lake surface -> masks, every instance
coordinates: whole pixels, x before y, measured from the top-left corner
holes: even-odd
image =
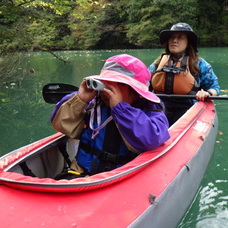
[[[9,73],[7,80],[1,83],[0,92],[0,155],[4,155],[12,150],[55,133],[50,124],[50,117],[53,105],[45,103],[42,97],[42,89],[45,84],[50,83],[68,83],[78,86],[83,77],[91,75],[98,74],[106,59],[111,56],[122,53],[128,53],[140,59],[148,66],[163,51],[160,49],[144,49],[142,50],[113,50],[91,51],[63,51],[54,53],[57,57],[49,53],[45,53],[38,52],[21,55],[21,61],[14,71]],[[213,157],[208,168],[197,195],[191,206],[185,215],[178,228],[219,228],[227,227],[228,223],[228,182],[227,178],[228,168],[228,100],[215,100],[219,121],[219,131]],[[222,94],[228,95],[228,47],[224,48],[203,48],[199,49],[199,54],[209,62],[218,76],[221,87]]]

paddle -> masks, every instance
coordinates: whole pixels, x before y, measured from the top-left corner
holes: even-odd
[[[182,98],[187,99],[185,98],[190,99],[196,99],[196,96],[194,95],[187,95],[171,94],[156,94],[158,97],[163,98]],[[210,96],[205,99],[209,100],[228,100],[228,96],[226,95],[224,96]]]
[[[62,99],[65,95],[69,94],[78,90],[79,88],[73,85],[66,84],[60,83],[51,83],[44,86],[42,91],[44,100],[48,103],[55,104]],[[197,97],[194,95],[188,95],[164,94],[156,94],[158,97],[163,98],[177,98],[190,99],[194,99]],[[210,96],[206,99],[213,100],[228,100],[228,96]]]
[[[69,84],[57,83],[51,83],[44,86],[42,92],[44,100],[48,103],[55,104],[59,101],[66,95],[76,91],[80,88],[77,87]]]

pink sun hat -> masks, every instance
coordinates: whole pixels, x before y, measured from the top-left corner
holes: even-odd
[[[151,78],[151,74],[144,63],[135,57],[132,56],[127,54],[119,54],[121,55],[116,55],[107,59],[101,71],[100,75],[95,75],[87,77],[88,78],[92,78],[100,80],[116,82],[123,83],[128,85],[134,89],[137,93],[148,100],[156,103],[160,103],[160,99],[153,93],[149,91],[149,83]]]

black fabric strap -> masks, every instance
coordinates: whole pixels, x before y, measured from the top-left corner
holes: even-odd
[[[166,72],[165,87],[165,93],[168,94],[173,94],[173,89],[174,77],[174,73],[170,72]]]
[[[24,162],[20,164],[19,165],[22,170],[24,175],[33,177],[37,177],[36,176],[27,165],[26,162]]]
[[[187,61],[188,57],[189,56],[185,55],[182,60],[181,63],[181,70],[184,70],[184,72],[187,68]]]
[[[66,143],[62,143],[64,144],[61,144],[58,146],[59,150],[63,156],[68,166],[68,169],[71,165],[71,160],[69,158],[69,154],[67,152],[66,147]]]
[[[79,148],[83,149],[86,153],[89,153],[97,156],[96,157],[92,162],[91,167],[91,174],[93,174],[97,173],[111,170],[117,167],[117,164],[122,165],[132,160],[134,156],[123,156],[118,155],[120,148],[122,140],[121,136],[115,123],[112,119],[106,126],[106,128],[104,138],[103,146],[102,150],[99,150],[95,148],[91,147],[91,145],[80,142]],[[110,109],[107,113],[107,116],[111,116]]]
[[[87,153],[88,153],[98,156],[100,160],[114,162],[112,163],[119,164],[124,164],[132,160],[132,158],[130,158],[127,156],[118,155],[114,154],[104,151],[99,150],[95,148],[90,147],[88,144],[85,144],[81,142],[80,144],[80,148],[81,148]]]
[[[121,142],[121,136],[118,130],[114,121],[113,119],[107,126],[106,129],[105,137],[104,138],[103,151],[108,151],[109,153],[116,154],[120,151],[119,150]]]

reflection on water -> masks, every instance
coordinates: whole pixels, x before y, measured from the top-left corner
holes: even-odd
[[[123,53],[127,53],[135,56],[143,61],[149,66],[162,51],[161,49],[155,49],[151,50],[114,50],[92,51],[71,51],[55,52],[63,61],[58,59],[49,53],[29,53],[23,61],[23,65],[17,68],[17,77],[22,79],[19,84],[15,83],[16,79],[10,78],[10,85],[1,85],[0,92],[0,156],[12,150],[47,136],[55,132],[52,128],[49,120],[53,105],[45,103],[42,97],[42,88],[45,84],[58,82],[72,84],[78,86],[83,77],[95,74],[99,74],[100,70],[104,63],[104,60],[113,55]],[[227,117],[228,109],[228,100],[215,100],[219,121],[219,133],[214,154],[198,193],[194,201],[181,222],[178,228],[203,228],[207,227],[212,228],[219,228],[227,227],[228,221],[228,192],[227,183],[228,155],[227,151],[228,147],[228,121]],[[216,74],[218,75],[223,95],[228,95],[228,80],[227,76],[228,64],[228,48],[202,48],[199,52],[201,56],[211,63]],[[32,72],[26,71],[32,68]]]
[[[228,180],[216,180],[215,183],[209,182],[206,187],[201,187],[200,191],[190,209],[183,220],[179,226],[179,228],[206,228],[204,227],[211,228],[223,228],[227,227],[228,221],[228,203],[227,186]]]
[[[206,228],[204,227],[211,228],[223,228],[227,227],[227,222],[228,212],[226,211],[221,210],[217,210],[215,214],[214,215],[210,215],[210,214],[204,217],[201,217],[199,222],[198,220],[196,226],[192,226],[194,227],[199,228]]]
[[[219,227],[218,225],[221,225],[219,226],[225,225],[225,221],[227,224],[227,220],[228,210],[227,211],[228,203],[228,197],[226,193],[223,189],[227,186],[228,181],[224,180],[217,180],[215,184],[211,182],[205,187],[200,191],[199,209],[199,213],[197,216],[197,227],[209,227],[213,219],[213,225]]]
[[[208,228],[220,228],[227,227],[228,209],[228,197],[227,192],[223,190],[228,188],[227,187],[227,180],[217,180],[215,184],[211,182],[206,186],[201,189],[198,195],[198,202],[197,204],[192,206],[192,207],[196,207],[194,211],[191,213],[190,220],[189,218],[187,222],[181,224],[179,227],[185,228],[190,227],[203,228],[207,227]]]

